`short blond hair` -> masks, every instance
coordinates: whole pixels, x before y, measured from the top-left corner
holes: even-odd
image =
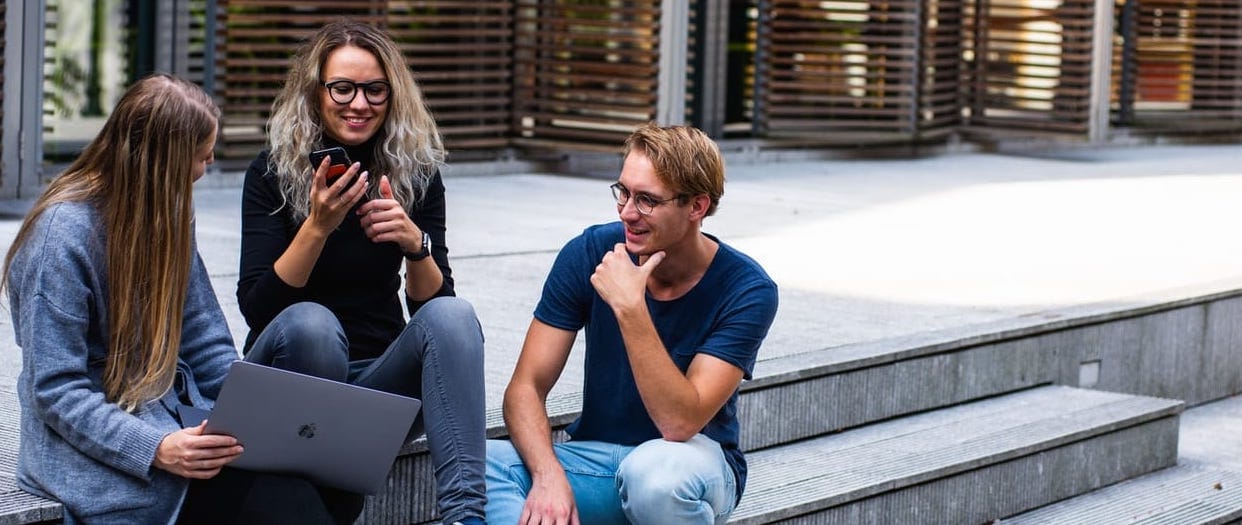
[[[716,143],[701,130],[688,126],[661,126],[647,124],[634,131],[624,142],[623,153],[627,158],[631,152],[640,151],[648,158],[661,182],[683,199],[690,196],[705,194],[711,199],[706,216],[714,214],[725,189],[724,161]]]

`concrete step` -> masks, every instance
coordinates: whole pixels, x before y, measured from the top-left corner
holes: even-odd
[[[1062,387],[1039,388],[861,427],[848,431],[750,453],[751,483],[733,523],[807,522],[814,516],[839,516],[851,523],[977,523],[1013,514],[1173,464],[1176,452],[1179,402]],[[434,491],[431,468],[424,439],[406,446],[390,477],[388,492],[369,499],[362,523],[420,523],[434,520]],[[4,450],[0,481],[0,525],[53,522],[61,518],[61,505],[17,490],[11,479],[17,450]],[[0,392],[6,398],[0,404],[1,428],[6,432],[17,429],[15,396],[10,392]],[[577,399],[565,398],[552,407],[562,424],[576,411]],[[502,433],[498,412],[488,418],[492,435]],[[2,442],[15,446],[16,435]]]
[[[19,406],[15,391],[0,389],[0,525],[20,525],[42,523],[58,523],[62,519],[63,511],[61,504],[20,490],[16,485],[15,477],[19,440]]]
[[[1242,521],[1242,473],[1222,469],[1199,463],[1182,461],[1179,465],[1014,516],[1000,521],[997,525],[1218,525]]]
[[[16,525],[50,523],[60,523],[63,517],[63,508],[60,503],[42,498],[22,491],[10,482],[0,482],[0,525]]]
[[[1183,404],[1179,401],[1054,386],[1047,386],[870,425],[840,433],[766,449],[748,454],[751,475],[747,491],[729,523],[740,525],[772,523],[931,524],[982,524],[1175,464],[1177,451],[1178,419]]]
[[[435,503],[434,470],[424,436],[402,447],[390,473],[386,489],[368,498],[359,522],[369,524],[387,524],[428,523],[436,521]],[[581,402],[580,393],[547,399],[547,405],[550,421],[554,429],[554,439],[561,440],[566,439],[562,429],[574,420],[580,412]],[[487,412],[487,430],[489,438],[501,438],[507,435],[500,407],[495,407]]]
[[[1147,459],[1167,460],[1155,466],[1124,464],[1127,468],[1116,472],[1103,462],[1097,479],[1081,490],[1056,492],[1038,497],[1023,505],[980,505],[989,519],[1009,515],[1171,464],[1176,445],[1177,402],[1057,387],[1043,387],[955,407],[865,426],[845,432],[752,453],[751,487],[736,517],[739,523],[763,523],[812,513],[833,512],[832,507],[868,508],[855,500],[891,499],[893,493],[908,493],[919,485],[964,484],[961,490],[1020,469],[1062,460],[1064,455],[1090,453],[1098,442],[1121,441],[1138,443],[1129,449],[1160,451]],[[361,523],[421,523],[435,520],[433,474],[424,439],[406,445],[391,474],[387,491],[369,499]],[[2,466],[9,483],[1,482],[0,525],[44,522],[60,518],[60,505],[20,492],[11,483],[12,464]],[[924,399],[882,396],[871,406],[880,405],[884,410],[840,406],[832,413],[863,414],[869,419],[896,412],[910,412],[928,401]],[[581,399],[571,396],[549,400],[554,425],[563,426],[576,415]],[[17,433],[16,395],[0,392],[5,398],[0,405],[0,432]],[[844,372],[876,375],[907,375],[911,363],[881,364],[869,372]],[[803,381],[791,381],[744,393],[742,398],[783,388],[797,389],[818,378],[803,377]],[[832,390],[802,400],[802,405],[841,405],[850,399],[825,403],[822,399],[844,399]],[[505,433],[498,409],[488,414],[489,436],[498,437]],[[822,408],[812,410],[796,405],[777,405],[768,410],[822,413]],[[851,461],[866,458],[883,469],[864,469]],[[1121,429],[1139,426],[1168,430],[1156,433]],[[3,462],[11,463],[16,458],[16,450],[3,450]],[[798,458],[808,455],[807,464],[782,460],[787,455]],[[14,434],[0,441],[15,447],[17,440]],[[958,502],[961,511],[975,508],[973,504]],[[786,395],[767,400],[792,402]],[[959,471],[976,469],[981,473],[967,474]],[[962,396],[960,389],[948,397]]]

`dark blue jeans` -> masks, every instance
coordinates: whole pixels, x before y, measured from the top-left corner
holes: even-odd
[[[355,522],[363,507],[364,499],[362,495],[325,487],[319,487],[301,478],[266,474],[225,467],[215,478],[191,481],[176,525],[215,525],[227,523],[237,525],[349,525]]]
[[[348,360],[348,342],[339,321],[326,307],[315,303],[297,303],[285,309],[260,333],[245,360],[420,399],[423,403],[422,411],[410,431],[411,439],[425,433],[435,471],[438,509],[441,518],[448,524],[469,517],[483,517],[486,498],[484,471],[486,427],[483,364],[483,335],[476,315],[470,303],[455,297],[440,297],[427,302],[412,317],[402,332],[379,358],[353,361]]]

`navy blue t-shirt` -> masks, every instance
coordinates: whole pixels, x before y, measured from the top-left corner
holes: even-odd
[[[585,328],[585,369],[582,415],[566,429],[573,439],[633,445],[661,437],[638,393],[619,328],[612,310],[597,294],[589,280],[605,253],[624,240],[622,224],[617,222],[589,227],[561,250],[544,285],[543,294],[533,316],[541,322],[570,332]],[[647,297],[647,304],[657,332],[675,364],[684,374],[697,353],[703,353],[723,360],[741,369],[750,380],[757,352],[775,316],[778,301],[776,285],[754,260],[709,235],[720,247],[702,279],[684,296],[667,302]],[[747,470],[744,458],[738,447],[739,426],[736,414],[737,391],[700,432],[720,443],[736,478],[739,498],[744,488]]]

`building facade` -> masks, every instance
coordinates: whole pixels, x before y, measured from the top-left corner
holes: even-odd
[[[437,119],[454,159],[484,160],[576,151],[614,151],[632,128],[649,121],[694,124],[725,143],[757,148],[856,148],[860,146],[1042,140],[1106,143],[1120,136],[1193,134],[1231,137],[1242,131],[1242,4],[1234,0],[161,0],[0,0],[3,17],[3,88],[0,199],[30,198],[93,135],[126,85],[150,71],[171,71],[201,83],[224,108],[218,155],[224,162],[249,160],[263,145],[268,112],[297,42],[327,20],[346,15],[385,27],[401,45]]]

